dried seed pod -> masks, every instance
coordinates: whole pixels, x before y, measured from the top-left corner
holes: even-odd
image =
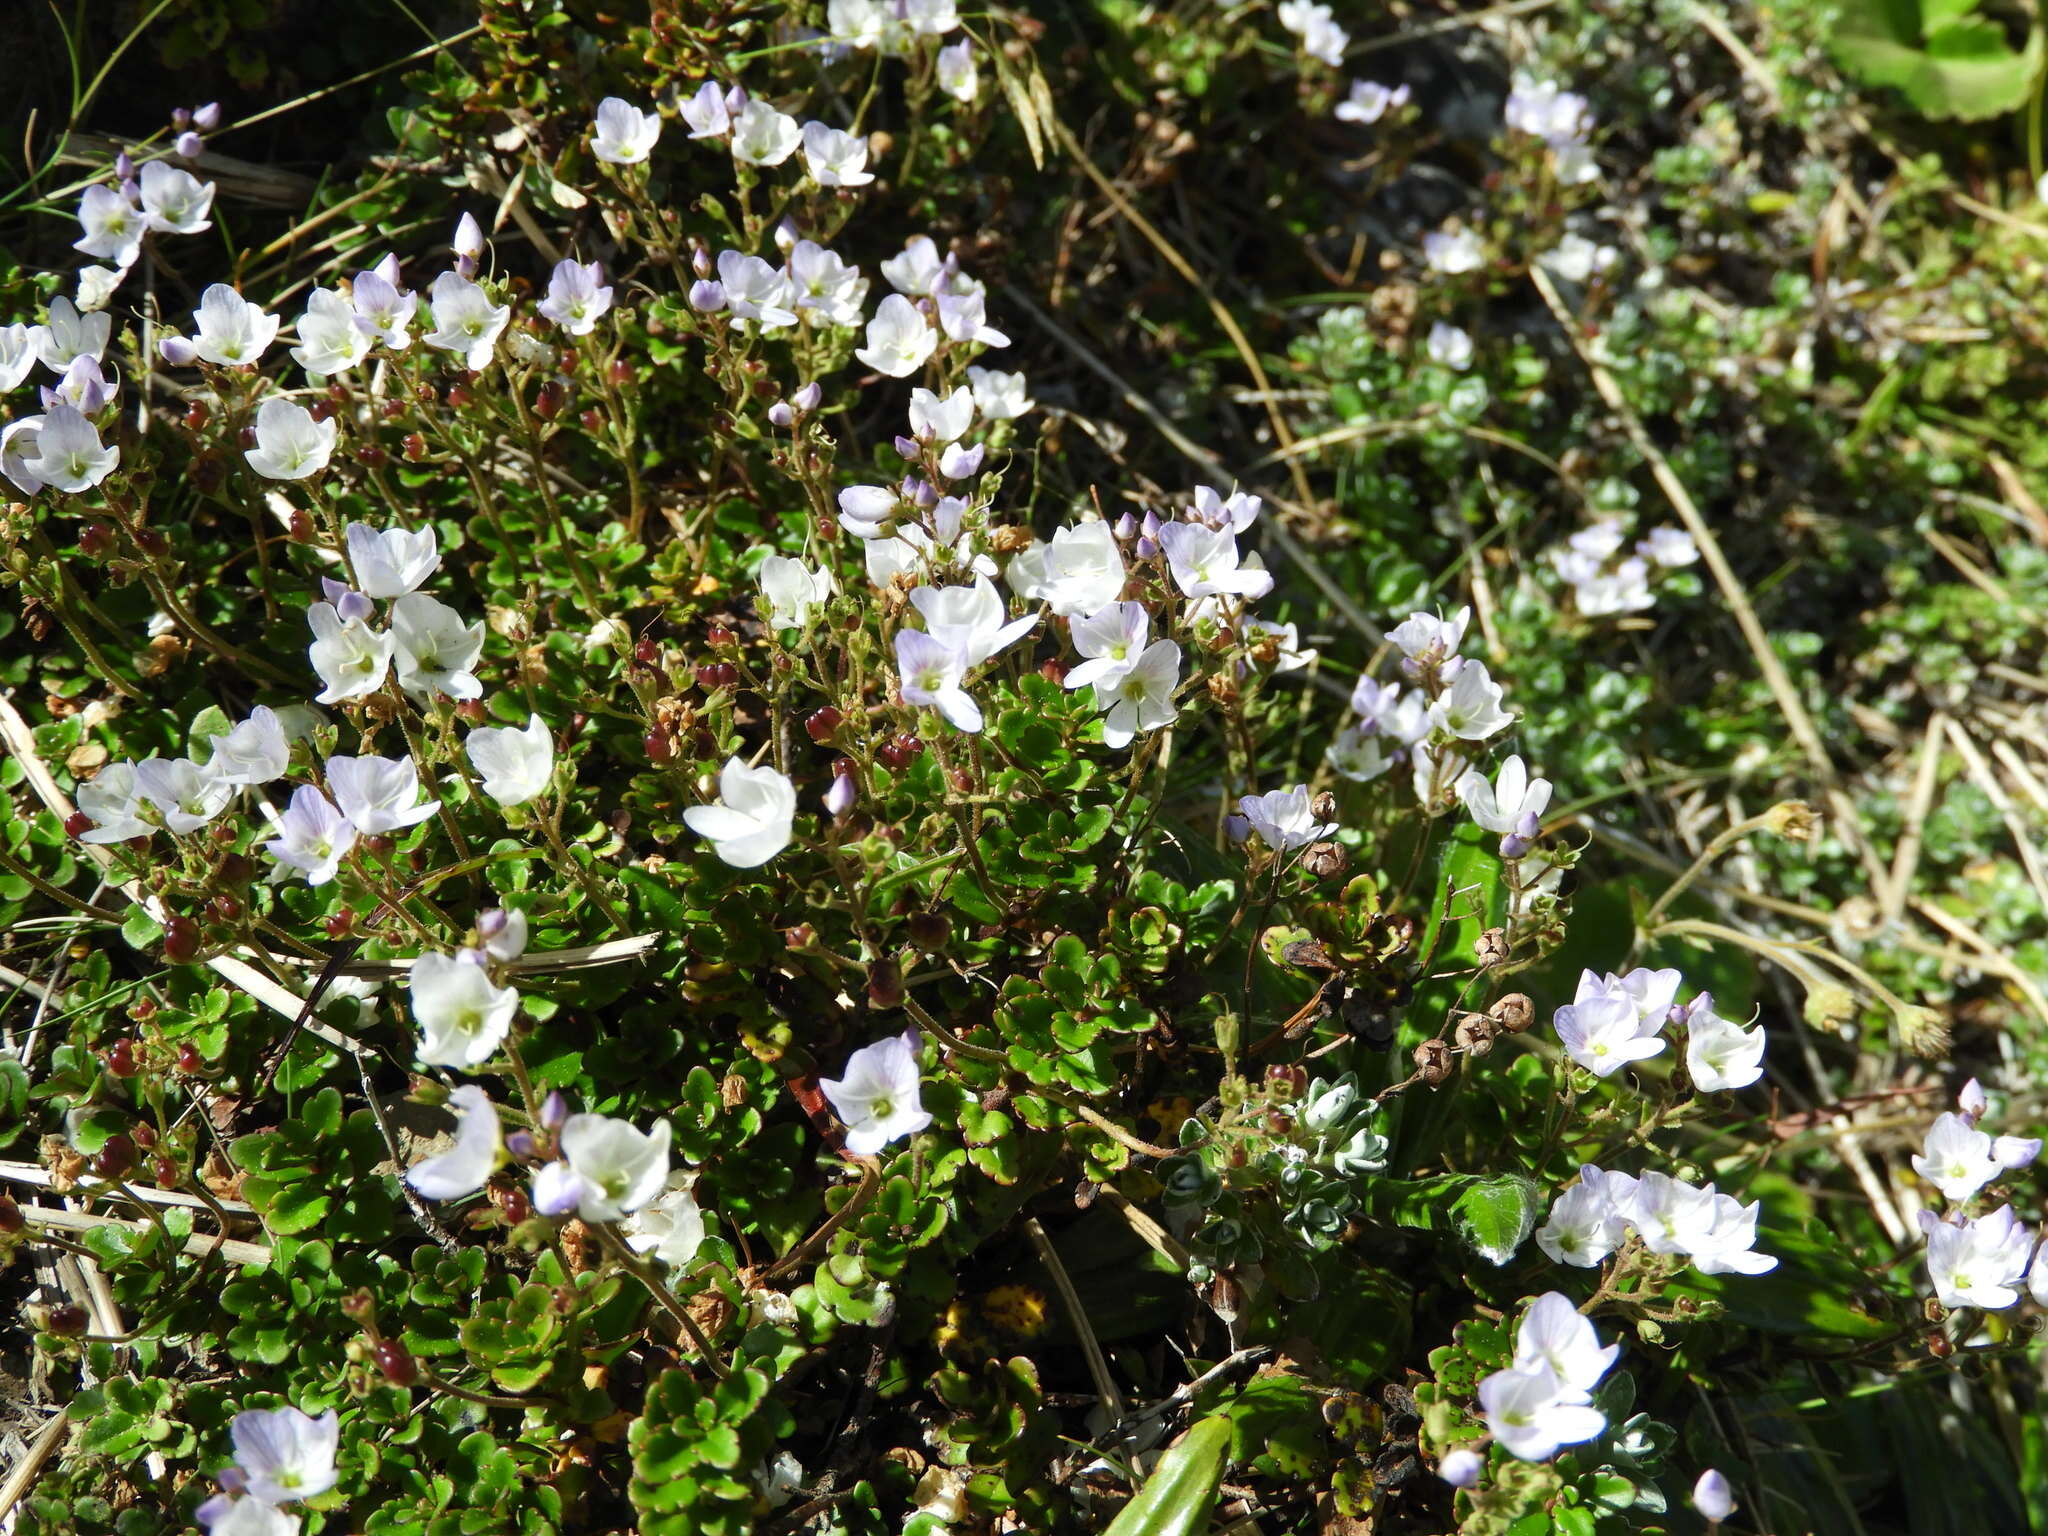
[[[1495,926],[1484,931],[1475,943],[1475,955],[1482,966],[1492,966],[1505,963],[1510,953],[1510,945],[1505,929]]]
[[[1473,1058],[1483,1056],[1491,1050],[1499,1032],[1499,1025],[1482,1014],[1468,1013],[1458,1022],[1454,1035],[1457,1046]]]
[[[1335,842],[1323,841],[1312,844],[1302,855],[1301,866],[1310,874],[1319,878],[1334,878],[1343,875],[1348,868],[1349,860],[1347,851]]]
[[[1418,1074],[1426,1084],[1434,1086],[1443,1082],[1450,1074],[1454,1059],[1450,1046],[1443,1040],[1432,1038],[1418,1043],[1411,1056]]]
[[[1535,1021],[1535,1009],[1532,999],[1521,993],[1510,993],[1497,1000],[1488,1010],[1488,1016],[1504,1030],[1510,1033],[1520,1033],[1531,1027]]]

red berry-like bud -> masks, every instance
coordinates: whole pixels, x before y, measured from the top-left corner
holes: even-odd
[[[199,958],[201,936],[198,927],[190,918],[174,913],[166,919],[164,924],[163,955],[166,962],[172,964],[191,964]]]
[[[145,994],[131,1003],[126,1011],[130,1019],[140,1023],[146,1023],[155,1016],[158,1010],[155,1000]]]
[[[309,543],[314,539],[316,530],[311,514],[302,508],[293,508],[287,529],[289,538],[295,543]]]
[[[190,1041],[180,1045],[177,1053],[176,1062],[178,1071],[186,1075],[199,1075],[204,1069],[205,1063],[198,1049]]]
[[[127,1134],[117,1133],[109,1137],[91,1163],[93,1172],[105,1179],[118,1179],[124,1177],[134,1166],[138,1152],[133,1141]]]
[[[80,838],[87,832],[93,830],[94,824],[90,817],[81,812],[74,812],[66,817],[63,825],[67,835],[74,838]]]
[[[487,721],[488,713],[481,699],[470,699],[459,702],[456,709],[457,715],[468,724],[479,725]]]
[[[202,493],[210,495],[217,492],[225,476],[225,469],[221,461],[209,454],[202,454],[195,457],[190,466],[189,474],[194,487]]]
[[[231,894],[222,893],[213,898],[210,904],[211,913],[217,921],[226,924],[232,924],[239,920],[243,909],[240,900]]]
[[[114,535],[110,525],[95,521],[83,524],[78,535],[78,545],[80,552],[88,558],[96,560],[102,559],[112,552],[114,545]]]
[[[650,763],[665,764],[673,760],[675,754],[673,737],[665,731],[657,730],[647,733],[643,738],[643,746]]]
[[[315,400],[309,408],[309,413],[316,422],[325,422],[333,419],[336,413],[336,407],[331,399],[321,398]]]
[[[406,434],[402,445],[405,456],[409,461],[417,462],[423,459],[426,453],[426,444],[423,434],[416,432]]]
[[[143,528],[136,532],[135,539],[138,546],[147,554],[154,558],[162,558],[168,554],[170,547],[168,539],[159,529]],[[196,463],[193,470],[196,476],[199,467]]]
[[[735,644],[735,637],[732,631],[724,625],[714,624],[707,629],[706,642],[714,649],[725,649]]]
[[[374,1346],[374,1355],[378,1368],[388,1382],[398,1387],[411,1387],[419,1378],[418,1363],[407,1347],[397,1339],[383,1338]]]
[[[558,381],[551,379],[542,385],[536,393],[533,408],[536,414],[545,419],[551,419],[558,415],[567,403],[567,392]]]
[[[158,1136],[155,1128],[146,1122],[138,1122],[131,1130],[130,1135],[138,1147],[147,1150],[157,1146]]]
[[[190,430],[196,432],[202,430],[207,424],[210,418],[210,408],[204,400],[194,400],[189,405],[184,418],[184,425]]]
[[[237,432],[237,441],[240,447],[246,450],[255,448],[258,440],[254,425],[245,425]]]
[[[406,409],[404,402],[395,399],[385,401],[381,408],[381,414],[386,420],[395,419],[404,414]]]
[[[25,1226],[25,1220],[16,1201],[10,1196],[0,1195],[0,1234],[19,1233]]]
[[[624,359],[613,361],[608,370],[608,377],[611,383],[618,386],[623,386],[633,382],[634,374],[631,364]]]
[[[152,1170],[153,1180],[158,1187],[164,1189],[175,1189],[182,1179],[177,1164],[166,1156],[158,1156],[153,1159]]]
[[[438,398],[432,385],[425,383],[421,383],[415,387],[414,398],[421,405],[432,405],[436,403]]]
[[[877,755],[884,765],[893,770],[899,771],[907,767],[921,755],[924,749],[921,739],[911,734],[903,733],[883,744],[878,750]]]
[[[323,925],[326,932],[330,938],[338,941],[347,937],[352,930],[357,916],[350,907],[344,906],[326,918]]]
[[[87,1314],[82,1307],[69,1303],[51,1307],[45,1315],[45,1325],[48,1332],[58,1337],[76,1337],[85,1333],[88,1323]]]
[[[902,1005],[905,993],[901,969],[893,960],[875,961],[870,967],[867,991],[870,1002],[878,1008],[891,1009]]]
[[[658,644],[650,639],[643,638],[636,642],[634,653],[635,659],[644,665],[653,666],[659,662],[661,653]]]
[[[257,872],[252,860],[240,853],[228,853],[221,861],[217,868],[217,878],[228,884],[236,886],[248,885],[255,877]]]
[[[131,1040],[123,1038],[116,1041],[105,1053],[105,1063],[108,1070],[114,1077],[125,1078],[133,1076],[138,1069]]]
[[[346,386],[338,382],[330,383],[325,398],[337,405],[344,404],[350,398]]]
[[[825,705],[805,718],[805,729],[814,742],[822,744],[829,742],[842,724],[844,718],[842,712],[833,705]]]
[[[354,456],[358,463],[370,468],[382,468],[388,461],[388,454],[382,446],[374,443],[365,443],[354,449]]]
[[[471,403],[473,398],[471,390],[464,384],[459,383],[450,387],[447,392],[447,403],[452,407],[459,410]]]
[[[735,686],[739,678],[738,670],[734,664],[707,660],[696,665],[695,674],[699,685],[707,692]]]

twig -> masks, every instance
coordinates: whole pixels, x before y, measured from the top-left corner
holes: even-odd
[[[1079,1339],[1086,1364],[1104,1408],[1113,1420],[1122,1421],[1125,1411],[1123,1398],[1109,1371],[1107,1360],[1093,1331],[1073,1282],[1037,1218],[1032,1217],[1025,1220],[1025,1232],[1049,1272]]]

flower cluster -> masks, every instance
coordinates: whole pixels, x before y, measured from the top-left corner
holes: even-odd
[[[1654,1170],[1637,1177],[1588,1165],[1581,1168],[1579,1180],[1553,1202],[1547,1222],[1534,1233],[1540,1248],[1556,1262],[1581,1267],[1596,1267],[1632,1238],[1651,1254],[1683,1256],[1702,1274],[1764,1274],[1777,1266],[1777,1258],[1754,1251],[1761,1202],[1746,1205],[1708,1185],[1699,1188]]]
[[[1601,1346],[1594,1327],[1561,1292],[1549,1292],[1530,1304],[1517,1329],[1513,1364],[1482,1379],[1477,1389],[1481,1412],[1496,1441],[1513,1456],[1526,1460],[1547,1460],[1562,1447],[1596,1439],[1607,1427],[1606,1417],[1591,1405],[1593,1392],[1619,1355],[1619,1345]]]
[[[1601,1078],[1611,1077],[1629,1064],[1662,1054],[1667,1044],[1662,1034],[1667,1026],[1680,1026],[1686,1031],[1686,1063],[1695,1087],[1706,1093],[1746,1088],[1761,1078],[1765,1036],[1761,1028],[1746,1028],[1719,1015],[1709,994],[1703,992],[1682,1006],[1676,1000],[1682,979],[1676,970],[1637,968],[1624,975],[1581,972],[1573,1002],[1558,1007],[1553,1020],[1561,1046],[1575,1063]]]
[[[321,1496],[336,1485],[340,1422],[333,1408],[314,1418],[290,1405],[270,1410],[247,1410],[236,1415],[230,1427],[236,1461],[216,1476],[221,1491],[201,1504],[195,1515],[211,1536],[296,1536],[302,1522],[280,1506]]]
[[[2036,1301],[2048,1306],[2048,1262],[2038,1256],[2034,1237],[2008,1204],[1973,1216],[1968,1209],[1985,1186],[2036,1161],[2043,1147],[2042,1139],[1992,1135],[1977,1126],[1989,1106],[1981,1085],[1973,1078],[1961,1089],[1956,1110],[1939,1115],[1926,1132],[1922,1151],[1911,1159],[1916,1172],[1939,1190],[1953,1208],[1943,1217],[1923,1208],[1917,1218],[1926,1242],[1926,1261],[1935,1296],[1942,1306],[2002,1310],[2017,1303],[2023,1281]]]
[[[1524,73],[1517,73],[1502,111],[1508,131],[1540,141],[1548,148],[1555,176],[1562,184],[1575,185],[1598,179],[1599,172],[1589,142],[1594,123],[1586,97]]]
[[[1650,585],[1653,574],[1689,566],[1698,560],[1697,544],[1683,529],[1670,526],[1654,528],[1626,554],[1627,537],[1621,521],[1606,518],[1571,535],[1565,543],[1546,552],[1551,568],[1571,588],[1577,611],[1588,618],[1647,610],[1657,601]]]

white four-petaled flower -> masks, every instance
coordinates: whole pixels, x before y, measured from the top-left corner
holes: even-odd
[[[758,868],[790,844],[796,805],[796,790],[788,778],[770,766],[750,767],[736,755],[726,762],[719,777],[720,803],[689,807],[682,813],[685,824],[712,843],[714,851],[721,861],[735,868]]]
[[[857,1156],[873,1156],[890,1143],[927,1128],[933,1116],[921,1105],[917,1034],[912,1029],[862,1048],[850,1055],[842,1079],[820,1079],[820,1088],[847,1129],[846,1150]]]
[[[513,807],[531,800],[547,790],[553,773],[554,749],[552,734],[535,713],[524,728],[482,727],[472,730],[464,743],[468,757],[481,776],[483,791],[502,807]]]
[[[657,112],[639,110],[621,98],[607,97],[601,101],[595,119],[591,150],[599,161],[622,165],[642,163],[647,160],[661,133],[661,121]]]
[[[516,990],[494,984],[483,965],[464,957],[429,952],[418,957],[411,968],[408,985],[413,1014],[421,1032],[418,1054],[422,1063],[472,1070],[491,1058],[506,1037],[519,1007]]]

